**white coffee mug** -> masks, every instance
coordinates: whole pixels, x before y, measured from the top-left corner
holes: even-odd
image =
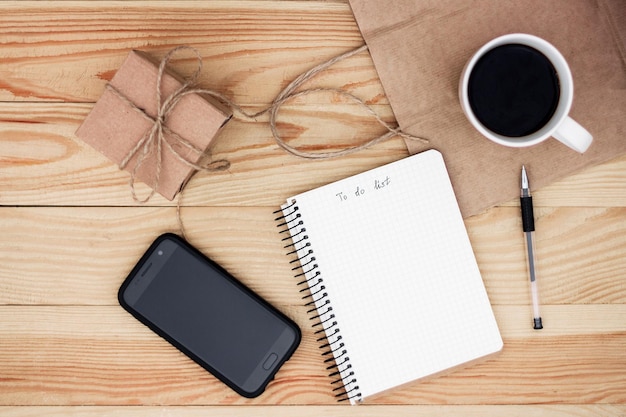
[[[573,81],[570,69],[564,57],[553,45],[542,39],[532,35],[517,33],[502,36],[492,40],[479,49],[466,64],[461,76],[459,86],[459,97],[462,109],[470,122],[482,135],[494,142],[503,145],[513,147],[525,147],[537,144],[552,136],[575,151],[582,153],[587,150],[593,139],[592,135],[578,123],[568,116],[573,100]],[[478,120],[471,107],[468,94],[470,76],[477,62],[489,51],[499,46],[508,44],[520,44],[533,48],[543,54],[552,64],[558,77],[560,93],[557,106],[551,118],[538,130],[525,136],[517,137],[510,137],[499,134],[487,128]]]

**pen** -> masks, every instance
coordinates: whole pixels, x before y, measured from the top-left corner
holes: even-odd
[[[522,165],[521,188],[521,195],[520,200],[522,219],[523,230],[525,238],[525,244],[527,252],[527,257],[530,280],[530,285],[533,313],[533,328],[537,330],[543,328],[539,308],[538,292],[536,279],[535,256],[534,231],[534,215],[533,211],[532,198],[530,194],[529,185],[525,167]]]

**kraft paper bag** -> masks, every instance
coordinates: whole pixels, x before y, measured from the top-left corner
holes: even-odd
[[[512,199],[519,195],[521,165],[525,164],[529,170],[531,186],[535,189],[583,168],[609,160],[626,152],[626,1],[556,0],[527,0],[517,1],[483,0],[464,1],[452,0],[350,0],[351,6],[399,125],[404,131],[431,140],[428,145],[406,141],[411,154],[433,147],[443,153],[464,217],[477,214],[492,206]],[[582,155],[568,148],[553,138],[529,148],[509,148],[493,143],[479,134],[465,118],[458,101],[458,84],[463,67],[477,49],[490,40],[504,34],[517,32],[528,33],[543,38],[557,47],[569,63],[574,81],[574,99],[570,116],[595,136],[591,147]]]

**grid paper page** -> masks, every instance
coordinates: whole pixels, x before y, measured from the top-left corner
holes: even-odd
[[[305,257],[308,250],[312,247],[323,283],[313,287],[319,278],[308,273],[312,292],[319,290],[322,284],[327,297],[317,303],[320,311],[322,303],[329,299],[333,311],[321,316],[322,322],[333,314],[342,338],[349,362],[356,381],[351,388],[357,386],[363,398],[402,384],[430,375],[501,350],[502,342],[441,154],[430,150],[293,197],[303,221],[310,248],[300,243],[299,257]],[[344,349],[338,349],[334,356],[339,356]]]

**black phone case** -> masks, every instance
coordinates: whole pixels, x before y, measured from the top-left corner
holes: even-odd
[[[190,358],[236,392],[247,398],[253,398],[258,396],[262,393],[281,367],[293,355],[301,340],[301,332],[298,326],[293,321],[240,282],[223,268],[195,248],[179,236],[171,233],[166,233],[161,235],[153,242],[134,267],[122,284],[118,292],[118,301],[123,308],[138,320]],[[125,290],[130,284],[159,243],[167,239],[172,240],[195,256],[207,262],[223,273],[224,279],[228,279],[275,316],[284,321],[287,326],[292,328],[296,336],[293,344],[289,350],[283,357],[278,359],[279,363],[271,374],[266,378],[258,389],[252,392],[246,391],[235,383],[188,350],[184,345],[168,335],[125,302],[123,295]]]

